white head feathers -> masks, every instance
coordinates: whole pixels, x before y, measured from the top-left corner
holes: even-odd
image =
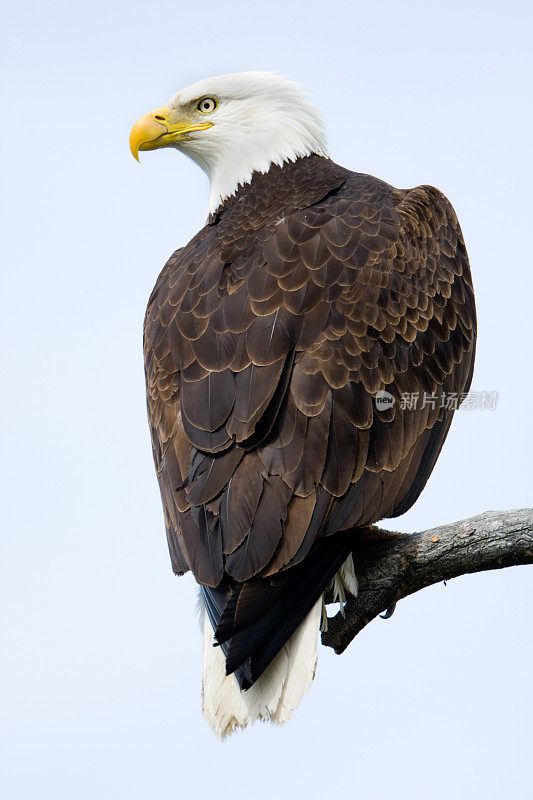
[[[194,133],[187,141],[177,142],[174,146],[195,161],[208,175],[211,186],[208,211],[213,212],[225,198],[234,194],[239,186],[249,182],[254,171],[266,173],[272,164],[279,165],[313,153],[328,156],[324,127],[318,109],[308,100],[300,85],[274,73],[258,72],[245,72],[206,79],[180,90],[169,102],[169,111],[178,112],[202,98],[213,98],[218,106],[203,119],[213,123],[211,128]]]

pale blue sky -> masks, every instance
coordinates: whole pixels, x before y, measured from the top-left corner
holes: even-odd
[[[496,412],[458,412],[436,470],[416,507],[396,524],[408,532],[494,509],[531,506],[531,119],[530,4],[490,2],[241,2],[3,2],[2,11],[2,254],[3,258],[2,529],[0,544],[0,794],[8,799],[154,800],[182,797],[320,798],[339,794],[372,800],[527,798],[531,789],[531,571],[525,568],[462,578],[403,601],[391,621],[372,623],[341,658],[321,647],[316,682],[291,723],[282,729],[260,725],[220,745],[200,713],[200,638],[194,617],[195,593],[192,578],[175,579],[170,569],[145,417],[141,333],[145,303],[165,259],[203,224],[208,181],[192,163],[170,151],[146,154],[140,167],[127,151],[130,126],[141,114],[164,103],[179,88],[202,77],[247,69],[277,70],[303,82],[325,115],[333,158],[347,167],[376,175],[400,187],[431,182],[446,192],[458,212],[470,254],[479,310],[479,343],[474,389],[501,393]]]

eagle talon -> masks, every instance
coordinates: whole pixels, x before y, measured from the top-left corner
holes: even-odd
[[[381,619],[389,619],[393,615],[396,608],[396,602],[394,602],[385,612],[385,613],[379,615]]]

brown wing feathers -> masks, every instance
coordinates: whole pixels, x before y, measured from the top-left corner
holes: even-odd
[[[340,551],[333,545],[321,553],[318,566],[311,568],[311,556],[324,536],[404,512],[416,500],[432,470],[454,413],[442,400],[444,393],[467,391],[471,379],[475,344],[475,311],[467,255],[455,215],[444,195],[429,186],[401,192],[371,177],[348,172],[324,158],[313,156],[254,177],[251,185],[241,188],[198,235],[167,262],[151,297],[145,321],[145,353],[149,418],[173,567],[179,574],[191,567],[198,581],[208,587],[225,586],[225,601],[239,591],[241,615],[254,590],[260,596],[277,581],[278,611],[245,635],[242,628],[227,663],[250,656],[242,642],[255,649],[247,681],[278,640],[276,629],[286,633],[321,591],[304,590],[306,568],[329,575]],[[289,598],[307,597],[285,627],[279,625]],[[395,398],[394,406],[380,411],[372,398],[382,388]],[[419,393],[417,408],[403,408],[402,395]],[[229,611],[223,618],[224,636],[231,630]],[[424,393],[435,400],[422,405]]]

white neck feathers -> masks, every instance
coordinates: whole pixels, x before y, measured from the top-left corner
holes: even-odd
[[[239,186],[250,182],[253,172],[265,173],[273,166],[315,153],[324,156],[328,155],[324,127],[318,111],[305,95],[299,85],[279,76],[268,73],[243,73],[204,80],[177,94],[174,102],[183,102],[194,96],[215,96],[220,104],[210,118],[214,126],[188,141],[179,143],[179,149],[193,159],[206,173],[210,180],[209,213],[214,212],[223,201],[234,194]]]

